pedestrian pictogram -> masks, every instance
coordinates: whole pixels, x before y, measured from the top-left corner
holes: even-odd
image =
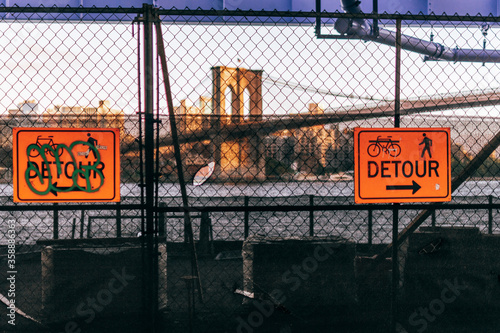
[[[432,157],[431,153],[430,148],[432,145],[432,140],[428,138],[426,133],[423,133],[422,136],[423,136],[423,140],[422,141],[419,145],[424,145],[421,156],[423,158],[426,152],[427,152],[430,159]]]
[[[91,135],[91,133],[87,133],[88,138],[87,142],[92,146],[96,148],[97,146],[98,141],[94,138]],[[94,158],[97,158],[96,153],[98,150],[94,149],[92,149],[89,147],[86,154],[86,158],[88,158],[88,156],[91,150],[92,150],[92,155],[93,153]]]
[[[55,128],[13,128],[13,166],[14,202],[103,202],[112,201],[116,202],[120,200],[119,129],[101,129]]]
[[[450,133],[449,128],[412,128],[376,129],[356,128],[354,133],[355,165],[355,202],[359,203],[402,202],[442,202],[451,200]]]

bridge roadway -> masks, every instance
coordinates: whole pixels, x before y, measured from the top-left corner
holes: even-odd
[[[290,116],[273,116],[261,121],[250,121],[225,125],[221,125],[220,129],[199,130],[179,135],[179,143],[190,143],[208,140],[215,137],[224,140],[229,140],[260,135],[268,135],[274,132],[287,129],[289,130],[320,125],[356,120],[394,116],[395,102],[386,103],[382,102],[376,105],[348,109],[340,108],[333,112],[326,112],[322,114],[309,114]],[[500,92],[496,91],[479,94],[453,95],[435,98],[402,101],[400,107],[400,115],[406,115],[437,111],[478,107],[491,106],[500,104]],[[173,144],[171,136],[165,136],[160,139],[160,146],[169,146]]]

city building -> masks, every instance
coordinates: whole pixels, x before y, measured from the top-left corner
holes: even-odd
[[[98,107],[66,106],[55,105],[54,107],[45,111],[42,117],[44,124],[49,127],[71,127],[94,128],[119,128],[121,135],[123,135],[125,116],[123,111],[121,110],[112,109],[109,101],[101,100],[99,103]]]
[[[41,122],[39,111],[39,104],[34,100],[26,100],[17,104],[17,108],[13,109],[9,109],[7,113],[7,125],[14,127],[26,127],[39,126]]]
[[[341,158],[348,158],[348,151],[353,148],[346,139],[344,134],[340,132],[337,126],[333,125],[316,125],[314,126],[276,132],[271,136],[287,138],[293,136],[294,148],[294,160],[291,165],[293,170],[301,173],[318,175],[327,172],[332,172],[338,170],[339,166],[344,164]],[[282,153],[275,154],[273,151],[287,150],[287,147],[279,147],[280,144],[284,144],[285,141],[273,140],[268,138],[265,142],[265,147],[266,155],[277,159],[278,162],[288,164],[289,162],[280,159]],[[324,114],[324,108],[321,104],[315,103],[309,103],[307,112],[289,115],[290,117],[299,119],[307,115],[320,115]],[[287,142],[286,146],[290,145]]]
[[[179,106],[174,107],[174,113],[177,117],[177,128],[180,133],[187,133],[196,131],[202,129],[206,130],[210,128],[210,122],[212,111],[213,111],[212,100],[210,97],[200,96],[198,100],[198,105],[190,105],[187,100],[181,100]]]

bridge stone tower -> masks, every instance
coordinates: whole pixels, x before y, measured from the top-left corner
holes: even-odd
[[[233,68],[222,66],[212,67],[213,83],[213,112],[212,127],[220,130],[223,126],[236,125],[245,122],[262,121],[262,70],[252,70],[241,68]],[[262,182],[265,178],[265,162],[263,154],[262,138],[256,132],[254,136],[238,139],[226,139],[217,134],[212,140],[212,151],[215,163],[214,178],[221,180],[243,180],[250,181],[257,180]],[[249,100],[249,115],[244,115],[245,106],[244,94],[245,88],[248,92]],[[231,93],[231,105],[230,109],[226,107],[226,95]]]

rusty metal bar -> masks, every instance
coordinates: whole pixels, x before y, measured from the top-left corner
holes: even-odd
[[[161,26],[161,22],[156,13],[155,24],[157,41],[158,55],[160,59],[164,85],[167,101],[170,125],[178,176],[181,192],[183,205],[184,221],[185,233],[188,237],[188,244],[190,248],[192,264],[192,275],[197,277],[198,288],[200,301],[203,302],[203,293],[197,258],[196,246],[194,242],[194,238],[192,224],[190,214],[189,204],[184,177],[181,154],[173,103],[167,66],[165,50]]]
[[[500,144],[500,131],[493,139],[488,142],[469,164],[465,167],[463,171],[452,180],[452,193],[480,167],[483,163],[497,148]],[[402,230],[398,237],[398,242],[402,242],[408,238],[433,212],[434,208],[430,209],[426,209],[421,211],[406,228]],[[391,243],[379,254],[375,257],[381,259],[385,258],[394,245]],[[435,206],[440,206],[440,203],[435,203]]]

